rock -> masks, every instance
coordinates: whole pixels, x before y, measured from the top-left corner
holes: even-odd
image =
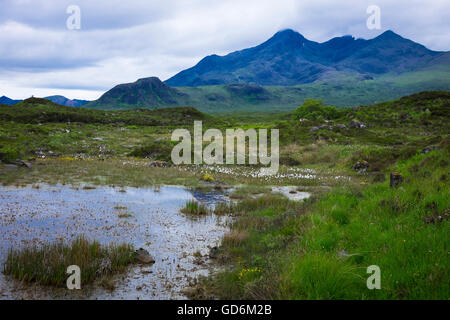
[[[366,128],[366,124],[365,124],[362,122],[356,119],[354,119],[350,121],[349,126],[351,128],[355,128],[359,129]]]
[[[426,154],[432,151],[437,149],[437,146],[433,145],[432,145],[425,147],[421,152],[422,154]]]
[[[326,129],[333,130],[333,126],[329,125],[322,125],[318,127],[320,128],[318,129]]]
[[[338,258],[343,259],[344,259],[350,256],[346,250],[345,249],[340,251],[337,254]]]
[[[155,160],[156,161],[152,161],[149,163],[149,167],[171,167],[171,164],[170,163],[165,161],[161,161]]]
[[[3,167],[9,169],[17,169],[18,167],[17,165],[13,164],[4,164]]]
[[[396,172],[392,172],[390,175],[390,187],[394,188],[395,187],[402,183],[403,179],[402,175],[400,173]]]
[[[309,130],[310,133],[314,133],[318,131],[319,129],[319,127],[315,127],[317,126],[313,127]]]
[[[216,259],[218,256],[220,251],[218,247],[217,246],[210,248],[209,257],[212,259]]]
[[[353,169],[360,172],[364,172],[368,169],[369,165],[369,163],[367,161],[363,160],[358,160],[353,167]]]
[[[430,216],[422,217],[422,221],[425,223],[430,224],[434,224],[439,223],[446,220],[450,218],[450,209],[446,209],[448,210],[444,210],[441,214],[434,214]]]
[[[347,126],[344,124],[338,124],[337,123],[336,128],[341,129],[347,129]]]
[[[139,249],[135,251],[135,259],[140,263],[148,264],[152,264],[156,262],[155,261],[153,257],[148,253],[148,251],[142,248],[139,248]]]
[[[403,120],[412,119],[412,115],[411,117],[408,113],[403,113],[399,116],[399,120]]]
[[[31,164],[30,163],[23,160],[20,160],[16,162],[19,164],[17,165],[28,168],[29,169],[31,168]]]

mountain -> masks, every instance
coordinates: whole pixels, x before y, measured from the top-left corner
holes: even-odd
[[[137,83],[117,86],[121,89],[114,88],[107,92],[98,100],[88,103],[82,107],[108,110],[119,109],[147,108],[151,109],[163,107],[191,106],[208,113],[237,111],[239,110],[252,111],[291,110],[302,104],[304,100],[308,98],[323,99],[326,104],[345,107],[370,104],[399,98],[414,93],[427,90],[450,90],[450,72],[444,69],[440,70],[431,69],[414,72],[408,72],[393,76],[387,75],[366,79],[356,76],[330,81],[323,81],[296,86],[261,86],[254,84],[239,83],[193,87],[180,87],[172,88],[166,85],[157,78],[152,78],[151,82],[158,85],[151,90],[143,91],[137,90]]]
[[[90,101],[84,100],[74,99],[72,100],[60,95],[53,95],[55,96],[50,96],[43,98],[49,100],[57,104],[74,107],[80,107],[84,105]]]
[[[72,100],[60,95],[56,95],[54,96],[50,96],[43,98],[53,102],[60,105],[75,107],[79,107],[84,105],[90,101],[84,100],[74,99]],[[3,97],[0,97],[0,103],[3,104],[9,105],[13,105],[22,101],[24,100],[13,100],[5,96],[1,96]]]
[[[3,97],[0,97],[0,104],[11,105],[13,105],[22,101],[23,100],[14,100],[9,98],[5,96],[1,96]]]
[[[351,36],[337,37],[322,43],[311,41],[295,31],[288,29],[279,32],[263,43],[254,47],[234,52],[224,56],[212,55],[205,57],[196,65],[179,73],[164,82],[170,86],[193,86],[214,85],[230,83],[254,83],[260,85],[276,85],[289,86],[340,78],[350,75],[367,79],[373,76],[390,73],[399,73],[416,71],[427,66],[433,61],[449,53],[432,51],[419,44],[404,38],[389,30],[375,38],[368,40],[355,38]]]
[[[138,108],[152,108],[160,106],[166,106],[177,105],[186,95],[178,90],[169,86],[156,77],[149,77],[140,79],[133,83],[119,84],[105,93],[97,100],[86,105],[86,107],[97,108],[95,107],[116,108],[131,107]]]
[[[289,29],[278,32],[264,43],[255,47],[234,52],[224,56],[212,55],[206,57],[193,67],[183,71],[164,82],[155,77],[144,78],[132,83],[118,85],[105,93],[98,100],[85,104],[86,108],[108,109],[152,108],[182,106],[192,106],[204,112],[223,112],[239,110],[289,110],[301,105],[306,98],[323,99],[325,103],[337,106],[365,105],[398,98],[425,90],[450,90],[450,52],[440,52],[432,51],[421,45],[398,35],[391,31],[387,31],[370,40],[356,39],[351,36],[337,37],[322,43],[310,41],[297,32]]]

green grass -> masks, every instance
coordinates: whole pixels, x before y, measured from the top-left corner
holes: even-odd
[[[448,185],[449,145],[445,141],[440,150],[425,154],[418,154],[406,160],[397,162],[392,169],[401,172],[405,180],[399,188],[389,188],[389,181],[358,188],[338,188],[316,201],[311,200],[301,205],[292,203],[285,199],[246,199],[237,204],[234,211],[240,214],[232,228],[232,232],[247,232],[247,236],[239,241],[224,241],[222,248],[224,261],[234,261],[234,267],[215,276],[208,284],[209,289],[221,298],[230,299],[446,299],[450,298],[449,277],[450,259],[448,253],[450,220],[431,223],[425,218],[434,215],[444,215],[450,208],[450,189]],[[381,290],[369,290],[366,286],[367,275],[366,270],[369,265],[378,265],[381,270]],[[260,271],[249,277],[240,277],[241,271],[256,268]]]
[[[38,247],[27,247],[20,250],[10,249],[4,266],[3,273],[22,281],[37,283],[43,285],[51,285],[60,287],[64,287],[68,276],[66,272],[68,266],[73,265],[79,266],[81,270],[81,283],[82,285],[91,283],[98,279],[125,271],[128,265],[132,263],[134,259],[134,250],[131,245],[125,244],[104,246],[95,241],[90,241],[82,237],[75,239],[71,244],[59,243],[48,243]]]
[[[315,169],[316,179],[271,178],[261,179],[248,174],[256,167],[226,166],[224,172],[187,166],[166,168],[149,167],[150,159],[163,159],[171,148],[170,135],[173,129],[183,127],[191,128],[194,113],[167,109],[143,112],[66,109],[53,105],[40,105],[40,101],[11,107],[0,106],[0,160],[13,163],[18,158],[31,160],[32,168],[11,169],[0,164],[0,182],[6,185],[45,183],[54,184],[130,186],[138,187],[168,184],[204,187],[203,174],[211,174],[216,182],[238,186],[231,196],[236,202],[218,204],[215,209],[216,214],[231,214],[236,218],[230,233],[224,237],[219,260],[234,268],[219,274],[208,286],[216,297],[236,299],[448,299],[448,220],[437,222],[449,208],[448,167],[448,150],[450,107],[450,92],[423,92],[392,101],[345,109],[303,108],[301,116],[310,120],[299,122],[291,112],[220,115],[220,120],[207,118],[203,128],[280,128],[280,174],[287,174],[292,169]],[[269,194],[269,185],[298,185],[300,190],[313,191],[313,197],[303,202],[293,202],[282,196]],[[381,266],[382,289],[373,291],[366,289],[366,267],[372,264]],[[182,210],[189,214],[206,214],[210,210],[193,199]],[[390,170],[403,173],[405,181],[399,188],[391,189],[388,182]],[[348,124],[354,118],[368,125],[365,129],[329,129],[329,125]],[[357,173],[352,167],[360,159],[370,163],[366,173]],[[423,155],[420,150],[429,145],[440,146],[439,150]],[[330,86],[312,83],[319,96]],[[311,127],[325,125],[327,126],[311,133]],[[371,100],[372,92],[363,99]],[[283,93],[284,88],[272,88]]]
[[[205,215],[209,213],[210,213],[210,211],[206,205],[193,199],[192,200],[188,200],[185,204],[185,206],[179,210],[183,213],[195,215]]]

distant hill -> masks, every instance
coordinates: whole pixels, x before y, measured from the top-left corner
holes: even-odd
[[[211,124],[218,124],[223,122],[211,116],[200,112],[194,108],[188,107],[166,108],[155,110],[141,109],[117,111],[108,111],[87,109],[83,107],[75,108],[56,104],[46,99],[33,97],[24,100],[12,106],[0,105],[0,121],[13,121],[17,123],[28,123],[32,124],[45,123],[64,123],[71,122],[88,123],[128,125],[162,126],[169,125],[191,125],[196,120],[202,120]]]
[[[1,96],[3,97],[0,97],[0,103],[2,104],[9,105],[13,105],[23,100],[14,100],[9,98],[5,96]]]
[[[74,99],[72,100],[60,95],[56,95],[54,96],[50,96],[43,98],[51,101],[57,104],[66,106],[75,107],[80,107],[89,102],[90,101],[84,100]],[[9,98],[5,96],[1,96],[3,97],[0,97],[0,102],[1,104],[12,105],[16,104],[24,100],[14,100]]]
[[[356,39],[351,36],[337,37],[322,43],[311,41],[295,31],[288,29],[279,32],[263,43],[254,47],[234,52],[224,56],[212,55],[205,57],[196,65],[179,73],[164,82],[171,86],[193,86],[214,85],[230,83],[254,83],[260,85],[275,85],[290,86],[340,78],[349,75],[359,76],[368,79],[375,75],[416,71],[429,66],[431,62],[444,56],[443,62],[448,64],[448,53],[429,50],[424,46],[402,37],[390,30],[370,40]]]
[[[180,104],[180,99],[184,98],[185,94],[176,89],[170,87],[155,76],[147,78],[140,79],[133,83],[119,84],[105,93],[97,100],[86,105],[86,107],[95,108],[97,107],[109,109],[118,108],[127,108],[131,107],[140,108],[152,108],[160,106],[174,106]]]
[[[450,69],[413,71],[395,75],[383,75],[367,79],[361,78],[357,75],[328,81],[322,81],[296,86],[261,86],[254,84],[239,83],[193,87],[169,87],[157,78],[152,78],[148,81],[155,84],[146,90],[140,89],[141,85],[136,82],[131,84],[117,86],[107,92],[98,100],[88,103],[83,107],[108,110],[119,109],[148,108],[149,109],[180,106],[192,106],[203,112],[211,113],[244,110],[252,111],[291,110],[302,104],[305,99],[310,98],[322,99],[328,104],[345,107],[360,105],[366,105],[399,98],[407,95],[426,90],[450,90]],[[140,82],[146,82],[142,78]]]
[[[57,104],[74,107],[80,107],[89,102],[90,101],[84,100],[74,99],[72,100],[60,95],[53,95],[55,96],[50,96],[43,98],[49,100]]]

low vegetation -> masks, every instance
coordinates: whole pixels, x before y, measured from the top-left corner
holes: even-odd
[[[118,273],[125,271],[128,265],[132,263],[134,259],[134,250],[132,246],[127,244],[112,244],[108,246],[103,245],[95,241],[90,241],[82,237],[79,237],[69,244],[61,242],[57,243],[48,243],[41,246],[27,247],[23,249],[10,249],[4,266],[3,273],[22,281],[37,283],[43,285],[51,285],[61,287],[66,286],[66,282],[68,275],[66,273],[68,266],[73,265],[79,266],[81,270],[81,283],[88,284],[93,282],[98,279],[104,279]]]
[[[194,200],[188,200],[185,204],[185,205],[180,211],[183,213],[195,215],[205,215],[209,213],[210,213],[210,211],[208,207],[204,204],[200,202],[193,199]]]
[[[13,107],[0,106],[0,161],[20,165],[19,158],[29,161],[32,168],[10,166],[0,163],[0,182],[6,185],[47,183],[54,184],[130,186],[134,187],[171,184],[213,188],[229,185],[234,186],[230,201],[217,204],[214,209],[215,214],[233,215],[234,221],[219,250],[218,261],[228,268],[203,283],[207,285],[198,297],[215,297],[233,299],[449,299],[448,221],[450,196],[448,184],[450,93],[445,91],[417,93],[397,100],[345,109],[329,106],[319,100],[307,100],[293,112],[237,114],[225,113],[216,118],[204,115],[193,109],[179,109],[108,111],[67,108],[33,100],[20,103]],[[275,177],[259,178],[257,166],[170,166],[171,133],[174,128],[185,127],[191,130],[193,119],[204,120],[203,128],[276,128],[280,129],[280,171]],[[311,191],[314,196],[300,203],[270,192],[273,185],[297,185],[299,191]],[[381,270],[381,290],[367,290],[367,268],[377,264]],[[212,211],[202,203],[193,200],[186,203],[181,212],[195,216],[204,215]],[[9,262],[9,275],[15,272],[24,279],[33,276],[31,265],[25,264],[27,273]],[[396,188],[389,187],[389,174],[397,170],[405,180]],[[37,249],[27,249],[26,256],[34,257],[42,253]],[[9,261],[23,256],[15,251],[10,253]],[[60,245],[47,245],[50,251],[58,249]],[[44,270],[40,265],[36,272]]]
[[[238,217],[230,233],[224,239],[222,247],[222,260],[234,262],[234,267],[217,275],[208,282],[208,287],[217,296],[223,299],[447,299],[450,295],[448,284],[449,265],[448,248],[449,239],[450,191],[448,184],[448,161],[450,154],[450,145],[445,141],[438,150],[425,154],[418,154],[407,160],[397,162],[392,168],[400,172],[406,180],[398,188],[391,188],[388,181],[357,188],[337,188],[316,201],[310,200],[300,204],[278,197],[241,200],[232,210]],[[369,265],[378,265],[381,270],[381,290],[369,290],[366,285],[367,276],[366,270]]]

